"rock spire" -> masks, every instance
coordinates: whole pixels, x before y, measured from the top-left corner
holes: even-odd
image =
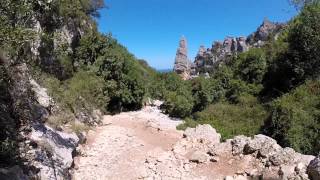
[[[185,80],[190,78],[191,69],[191,65],[192,66],[190,61],[188,58],[188,54],[187,41],[185,37],[183,35],[179,43],[179,46],[176,53],[174,68],[174,71],[180,75]]]

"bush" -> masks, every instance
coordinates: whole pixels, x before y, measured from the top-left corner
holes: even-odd
[[[317,155],[320,150],[319,140],[320,136],[319,132],[320,130],[320,81],[310,81],[305,84],[299,87],[293,91],[274,101],[272,105],[271,112],[272,112],[270,116],[266,122],[264,129],[264,133],[274,138],[283,146],[292,147],[297,151],[303,153]]]
[[[176,92],[167,92],[169,93],[165,96],[165,100],[164,103],[161,108],[166,110],[164,111],[169,114],[171,117],[184,118],[191,115],[194,103],[193,104],[193,99],[191,93],[188,91],[178,91]]]
[[[245,82],[241,80],[236,79],[232,79],[230,82],[230,87],[226,90],[226,94],[225,95],[227,99],[229,102],[234,103],[239,103],[240,101],[241,96],[244,94],[249,94],[255,96],[257,96],[261,90],[262,89],[262,85],[260,84],[248,84]]]
[[[220,102],[216,104],[211,105],[203,111],[199,112],[195,114],[195,121],[200,124],[209,124],[222,134],[222,138],[225,139],[231,138],[237,135],[244,135],[251,136],[259,133],[261,126],[262,126],[267,115],[267,113],[263,106],[259,104],[256,98],[250,95],[244,95],[238,100],[241,101],[237,104],[232,104],[225,102]],[[188,124],[193,124],[189,122]]]
[[[192,89],[193,97],[195,101],[195,105],[194,106],[193,111],[200,111],[207,107],[208,105],[221,99],[224,95],[225,91],[222,87],[220,83],[216,80],[210,78],[208,79],[202,78],[204,77],[198,77],[200,78],[193,79],[192,82]]]
[[[139,63],[134,57],[133,55],[128,52],[126,48],[117,43],[118,42],[110,37],[109,42],[108,48],[96,61],[93,66],[98,68],[97,72],[99,76],[103,77],[105,84],[106,92],[110,98],[110,102],[108,106],[108,110],[115,112],[121,111],[134,110],[138,109],[142,107],[144,98],[146,91],[146,87],[143,81],[143,72]]]
[[[262,49],[255,48],[251,49],[247,52],[241,54],[238,59],[240,61],[237,70],[239,75],[241,79],[248,83],[257,84],[261,83],[263,79],[263,77],[266,71],[267,65],[266,57],[263,49]]]
[[[79,71],[69,80],[65,82],[67,88],[65,91],[65,101],[69,104],[75,109],[80,108],[78,107],[83,107],[83,106],[85,102],[85,106],[91,110],[96,109],[94,108],[100,109],[105,111],[108,103],[110,101],[106,93],[105,95],[105,91],[104,80],[100,77],[96,76],[93,72]],[[79,101],[80,99],[84,99],[86,101]]]

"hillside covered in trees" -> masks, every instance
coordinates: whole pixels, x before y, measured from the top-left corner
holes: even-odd
[[[187,81],[181,81],[179,77],[174,75],[165,78],[168,92],[164,93],[165,102],[163,107],[171,116],[186,118],[186,123],[179,128],[194,127],[198,124],[210,124],[222,133],[224,140],[240,134],[251,135],[262,133],[274,138],[284,147],[292,147],[299,152],[316,155],[319,151],[319,106],[319,68],[320,8],[318,1],[304,2],[293,2],[301,12],[279,30],[270,32],[266,38],[259,37],[259,44],[248,47],[244,46],[247,50],[243,52],[236,52],[232,51],[230,55],[225,55],[217,61],[213,55],[203,55],[202,47],[199,51],[205,62],[210,65],[200,66],[200,76]],[[257,32],[248,37],[249,45],[252,38],[267,31],[268,27],[277,26],[265,21]],[[195,63],[200,60],[197,56]]]
[[[121,112],[139,110],[151,99],[163,100],[161,110],[172,117],[184,119],[184,123],[177,128],[184,129],[202,124],[209,124],[222,134],[223,141],[238,135],[252,136],[261,133],[274,138],[282,147],[290,147],[301,153],[315,155],[320,152],[320,79],[320,5],[318,1],[293,1],[300,13],[278,31],[270,34],[263,45],[251,48],[244,52],[233,54],[227,58],[221,59],[222,63],[188,80],[184,80],[175,72],[161,73],[151,68],[145,60],[138,59],[132,54],[110,34],[104,34],[98,31],[96,20],[99,16],[99,9],[107,7],[103,0],[0,0],[0,7],[0,157],[0,168],[7,168],[18,164],[29,177],[39,177],[39,165],[34,162],[42,162],[41,166],[67,179],[71,177],[68,170],[72,167],[73,161],[60,168],[55,169],[63,160],[52,160],[53,154],[46,142],[30,142],[33,133],[43,130],[50,131],[55,143],[58,139],[71,148],[70,156],[74,157],[74,145],[63,138],[63,132],[74,132],[81,138],[81,133],[101,124],[101,115],[106,114],[116,114]],[[32,155],[27,154],[32,148],[36,149]]]

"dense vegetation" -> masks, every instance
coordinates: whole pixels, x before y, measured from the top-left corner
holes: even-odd
[[[143,60],[136,59],[125,47],[120,44],[111,35],[98,32],[95,21],[99,16],[98,10],[105,7],[103,0],[59,0],[53,1],[37,0],[28,0],[22,1],[0,0],[0,49],[10,61],[4,62],[0,58],[0,128],[4,131],[0,132],[0,156],[1,162],[13,162],[16,155],[17,132],[19,133],[20,120],[25,118],[11,115],[11,108],[19,109],[24,107],[12,107],[9,90],[11,77],[6,75],[7,67],[23,63],[27,65],[30,73],[34,79],[47,89],[58,109],[52,109],[51,115],[46,121],[53,127],[60,128],[66,124],[70,124],[74,131],[86,129],[88,124],[84,124],[80,127],[75,125],[75,119],[85,113],[85,117],[90,116],[94,109],[99,109],[105,113],[113,113],[122,111],[135,110],[141,108],[145,100],[153,94],[151,86],[153,79],[157,77],[156,72]],[[70,44],[60,31],[71,30],[74,36]],[[34,48],[39,42],[39,47]],[[30,95],[30,100],[35,98]],[[35,49],[39,52],[34,53]]]
[[[296,6],[301,8],[300,14],[289,22],[287,26],[276,39],[272,38],[261,48],[252,48],[247,52],[231,57],[230,61],[213,71],[209,78],[200,77],[184,82],[176,73],[157,73],[143,60],[139,60],[120,44],[111,35],[98,32],[95,21],[99,16],[98,10],[104,7],[103,0],[74,0],[38,1],[28,0],[22,1],[0,0],[0,48],[9,57],[11,64],[26,63],[30,70],[32,75],[42,86],[46,87],[60,109],[48,119],[48,123],[57,127],[74,121],[78,114],[85,111],[90,113],[95,109],[99,109],[106,113],[114,113],[139,109],[148,98],[165,100],[162,109],[171,116],[185,119],[185,123],[178,127],[182,129],[200,124],[209,124],[216,128],[225,139],[241,134],[250,136],[259,133],[264,133],[278,140],[281,145],[292,147],[301,152],[311,154],[317,154],[320,150],[319,142],[320,92],[319,76],[320,72],[320,4],[314,1],[295,2]],[[8,90],[10,79],[6,73],[5,63],[0,60],[0,128],[5,130],[0,133],[0,159],[14,159],[15,150],[12,146],[16,143],[16,134],[15,130],[19,124],[11,114],[10,94]],[[70,46],[58,40],[59,35],[56,30],[63,28],[67,23],[83,31]],[[33,57],[30,52],[31,44],[38,39],[42,40],[38,57]],[[34,19],[38,20],[42,28],[40,35],[34,31]]]
[[[310,154],[316,154],[320,151],[319,140],[319,134],[320,128],[319,123],[320,101],[319,97],[320,39],[320,6],[319,1],[292,1],[300,10],[300,14],[291,20],[283,31],[279,34],[277,40],[270,35],[270,40],[261,48],[253,48],[246,52],[233,57],[232,60],[213,71],[210,78],[206,79],[201,77],[185,82],[180,82],[178,78],[173,80],[174,84],[181,87],[171,88],[168,84],[163,94],[168,94],[164,97],[165,103],[163,107],[167,113],[176,117],[185,118],[185,123],[177,127],[183,129],[201,124],[209,124],[216,128],[222,135],[225,140],[239,134],[252,135],[259,133],[264,133],[276,139],[282,146],[291,147],[300,152]]]

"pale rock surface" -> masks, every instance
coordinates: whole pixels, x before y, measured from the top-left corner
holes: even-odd
[[[74,134],[70,134],[62,132],[57,131],[47,126],[41,124],[37,124],[32,126],[32,131],[29,135],[29,139],[33,142],[37,144],[37,148],[27,152],[33,156],[35,160],[30,164],[40,170],[39,175],[41,179],[46,179],[50,180],[57,179],[64,179],[68,177],[68,170],[72,167],[74,154],[79,142],[79,138]]]
[[[216,132],[216,130],[209,125],[200,125],[195,128],[187,128],[184,133],[184,137],[191,141],[195,141],[204,142],[204,141],[209,142],[215,144],[220,143],[221,136],[220,134]]]
[[[32,89],[35,93],[36,99],[37,97],[37,102],[42,106],[45,108],[49,108],[52,102],[52,98],[48,95],[47,90],[47,89],[40,86],[34,79],[30,79],[30,83],[32,87],[31,87]]]

